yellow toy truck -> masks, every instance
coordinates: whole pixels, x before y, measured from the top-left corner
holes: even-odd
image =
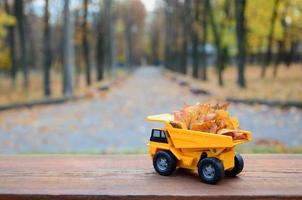
[[[159,174],[165,176],[171,175],[177,167],[190,169],[199,171],[197,172],[202,181],[209,184],[215,184],[225,176],[235,176],[241,172],[244,166],[244,162],[240,154],[235,154],[234,147],[239,144],[247,142],[251,140],[251,132],[240,130],[240,133],[245,134],[245,139],[239,139],[235,140],[230,136],[216,134],[198,131],[183,129],[180,127],[173,127],[170,122],[174,120],[174,116],[169,114],[156,115],[148,116],[146,120],[164,123],[165,127],[152,130],[149,144],[149,149],[155,171]]]

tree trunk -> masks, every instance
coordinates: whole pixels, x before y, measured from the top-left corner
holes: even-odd
[[[128,12],[125,17],[126,28],[125,29],[125,49],[126,65],[131,69],[133,66],[133,43],[133,38],[131,30],[133,26],[133,24],[130,11],[129,9]]]
[[[210,23],[213,33],[215,46],[216,48],[216,52],[217,56],[216,60],[216,64],[218,79],[218,84],[221,86],[223,86],[223,76],[222,72],[224,68],[225,53],[224,50],[221,45],[221,41],[220,39],[221,35],[219,34],[218,29],[214,16],[212,5],[209,2],[209,7],[208,11],[209,15]]]
[[[167,5],[165,8],[165,61],[164,63],[166,68],[168,69],[172,69],[171,62],[171,53],[172,35],[172,18],[171,5],[168,3],[171,1],[167,0],[166,1]]]
[[[279,65],[282,60],[283,52],[284,52],[283,49],[284,49],[283,45],[284,45],[283,41],[278,41],[278,51],[276,61],[274,64],[273,73],[273,77],[276,77],[277,75]]]
[[[244,73],[245,67],[246,45],[244,44],[246,43],[245,38],[245,20],[244,15],[245,17],[245,12],[246,0],[237,0],[235,1],[236,19],[236,25],[237,45],[238,51],[237,60],[238,74],[237,81],[238,85],[242,88],[244,88],[246,86]]]
[[[43,37],[44,45],[44,65],[43,67],[44,71],[43,75],[45,76],[43,78],[44,82],[44,95],[46,96],[50,96],[51,94],[51,86],[50,71],[52,58],[51,45],[50,36],[49,17],[49,0],[45,0],[44,20],[44,39]]]
[[[101,16],[97,23],[98,29],[97,39],[96,54],[96,60],[97,68],[96,66],[97,76],[97,81],[101,81],[104,77],[104,46],[103,48],[104,42],[104,28],[103,17]]]
[[[286,43],[288,39],[288,27],[286,23],[286,17],[288,13],[288,11],[290,4],[289,2],[286,2],[285,7],[284,7],[280,17],[281,19],[283,37],[280,42],[279,40],[278,43],[278,54],[277,61],[274,65],[273,72],[273,77],[276,77],[277,75],[278,67],[280,63],[280,62],[284,62],[286,57]]]
[[[293,61],[297,42],[293,41],[291,41],[290,44],[290,50],[289,48],[286,62],[286,66],[289,67],[290,67]]]
[[[277,18],[277,15],[279,3],[280,2],[279,0],[275,0],[274,3],[271,19],[271,22],[268,36],[267,41],[267,49],[264,59],[263,66],[262,64],[261,77],[263,78],[265,77],[266,71],[267,66],[270,64],[272,53],[272,45],[274,37],[275,29],[275,22]]]
[[[191,0],[185,0],[185,2],[183,14],[183,21],[184,19],[183,26],[183,37],[182,50],[181,61],[180,72],[184,74],[188,73],[187,72],[188,52],[188,42],[190,33],[191,25],[191,18],[190,14],[191,10],[190,5],[191,7]]]
[[[199,78],[199,52],[198,48],[199,44],[199,37],[198,30],[194,29],[196,30],[193,30],[193,64],[193,77],[195,78]],[[200,1],[195,1],[195,19],[194,19],[196,24],[200,23],[199,22],[200,10]]]
[[[25,30],[24,23],[25,19],[23,2],[24,4],[23,0],[15,0],[14,4],[15,6],[15,14],[17,21],[18,31],[19,35],[20,47],[20,60],[19,64],[23,66],[22,67],[24,78],[24,88],[28,89],[28,72],[27,53],[26,49]]]
[[[131,25],[130,24],[129,28],[126,28],[125,33],[126,42],[125,43],[125,49],[126,65],[127,67],[132,68],[133,62],[132,63],[133,58],[132,53],[133,52],[132,47],[132,37],[130,29]]]
[[[179,19],[183,16],[181,6],[179,5],[179,1],[172,1],[173,8],[172,17],[172,24],[171,41],[172,45],[176,45],[175,46],[172,50],[171,57],[171,62],[173,70],[180,73],[181,72],[182,62],[181,64],[182,52],[181,47],[179,47],[178,42],[180,37],[180,32],[178,28],[179,24],[178,24],[181,19]]]
[[[203,10],[202,25],[203,29],[202,44],[201,61],[202,76],[202,80],[206,81],[207,79],[207,57],[206,52],[207,34],[207,18],[209,7],[209,0],[204,0],[203,3]]]
[[[104,58],[104,62],[106,70],[107,70],[108,74],[111,74],[112,66],[112,47],[111,43],[113,38],[112,39],[111,30],[112,17],[111,14],[112,0],[104,0],[103,18],[104,20],[104,33],[105,31],[104,38],[104,50],[103,50],[105,54]]]
[[[97,80],[100,81],[104,78],[104,61],[103,44],[104,41],[103,36],[103,32],[102,30],[98,33],[97,46],[96,56],[97,64]]]
[[[74,51],[74,57],[75,71],[74,76],[75,74],[74,81],[74,90],[75,90],[79,87],[80,83],[81,70],[82,58],[81,44],[76,41],[74,43],[73,41]],[[73,32],[74,30],[74,35],[76,35],[81,34],[79,28],[81,26],[80,21],[80,12],[79,10],[75,10],[73,15],[74,17],[74,21],[73,25],[74,27]]]
[[[159,40],[159,36],[157,32],[151,32],[151,61],[152,65],[158,65],[159,58],[158,57],[158,49],[159,43],[158,45]]]
[[[223,70],[221,70],[223,67],[223,61],[219,61],[218,66],[218,82],[219,86],[223,86],[224,84],[223,77],[223,73],[222,75]]]
[[[12,80],[12,84],[15,88],[16,80],[17,69],[16,60],[15,43],[15,27],[13,26],[8,26],[8,36],[7,34],[10,51],[11,67],[11,72],[10,72]],[[7,14],[12,15],[14,15],[11,9],[10,8],[7,0],[4,1],[5,7],[5,11],[6,9]]]
[[[64,14],[63,33],[63,91],[64,95],[68,97],[72,96],[73,92],[73,80],[74,56],[73,45],[72,41],[73,41],[72,27],[70,11],[70,0],[65,0],[64,3],[64,9],[63,16]]]
[[[24,22],[25,31],[26,41],[26,52],[31,52],[27,54],[27,63],[29,70],[32,69],[37,69],[37,47],[36,36],[37,38],[37,33],[35,30],[35,23],[32,23],[31,20],[32,19],[34,18],[35,14],[33,10],[31,9],[29,12],[27,17],[25,17]]]
[[[91,69],[90,60],[89,58],[90,52],[88,40],[88,29],[87,24],[88,6],[88,0],[83,0],[83,4],[84,12],[82,28],[83,30],[83,36],[82,40],[83,52],[85,64],[86,74],[86,83],[88,86],[91,85]]]

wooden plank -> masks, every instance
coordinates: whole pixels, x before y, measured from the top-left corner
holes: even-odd
[[[164,177],[159,175],[154,172],[150,158],[146,155],[101,155],[97,156],[71,155],[26,155],[24,156],[0,156],[0,199],[116,199],[230,199],[264,199],[302,199],[302,155],[243,155],[245,162],[245,169],[239,177],[235,178],[226,178],[216,185],[208,185],[201,182],[196,173],[186,170],[177,170],[171,177]]]

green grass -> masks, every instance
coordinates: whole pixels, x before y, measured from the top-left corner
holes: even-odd
[[[255,146],[243,147],[245,146],[240,146],[236,147],[236,151],[240,153],[247,153],[264,154],[268,154],[273,153],[271,154],[280,153],[288,153],[301,154],[302,152],[302,146],[299,146],[291,148],[281,148],[277,146],[261,145],[253,145]]]

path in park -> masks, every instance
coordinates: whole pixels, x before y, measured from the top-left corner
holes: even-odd
[[[63,104],[8,111],[0,112],[0,153],[86,153],[109,152],[126,152],[147,151],[146,145],[152,127],[161,126],[160,124],[149,123],[143,119],[148,115],[169,112],[176,110],[182,107],[184,103],[192,104],[200,100],[205,100],[205,97],[192,95],[187,87],[182,86],[164,76],[160,69],[149,67],[144,67],[137,70],[121,84],[111,87],[107,94],[101,97],[93,99],[86,99]],[[287,146],[292,147],[302,144],[302,111],[295,109],[287,109],[269,108],[265,106],[248,106],[236,104],[231,106],[231,113],[239,118],[243,129],[252,131],[255,140],[263,138],[274,139],[281,141]]]

